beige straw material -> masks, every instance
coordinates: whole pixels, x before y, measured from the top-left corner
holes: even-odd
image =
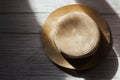
[[[96,23],[87,15],[85,13],[79,12],[73,12],[69,13],[59,18],[57,22],[53,31],[52,32],[52,36],[56,46],[59,50],[60,51],[64,53],[66,53],[64,54],[71,58],[79,58],[87,55],[91,55],[91,53],[90,52],[94,50],[98,46],[100,34],[99,33],[99,28],[98,28]]]
[[[110,44],[110,33],[107,24],[103,18],[101,17],[99,13],[92,9],[84,5],[80,4],[71,4],[73,5],[69,5],[59,8],[50,14],[46,20],[43,27],[42,32],[42,40],[43,46],[48,56],[53,62],[62,67],[68,68],[71,69],[77,69],[79,68],[80,70],[92,67],[93,66],[97,63],[98,56],[95,54],[97,54],[97,50],[99,47],[99,46],[101,39],[101,33],[103,37],[104,35],[105,41],[106,39],[107,44]],[[80,59],[80,65],[78,62],[77,66],[73,64],[72,64],[70,60],[72,60],[72,62],[77,61]],[[82,60],[83,58],[84,60],[84,61]]]

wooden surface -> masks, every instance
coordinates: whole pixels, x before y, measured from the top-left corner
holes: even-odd
[[[0,0],[0,80],[112,80],[120,80],[120,66],[119,68],[120,60],[120,7],[119,2],[120,4],[120,0]],[[53,64],[48,58],[43,50],[41,43],[40,34],[41,36],[41,29],[44,22],[47,16],[54,10],[59,7],[67,4],[71,4],[72,3],[82,3],[87,5],[100,12],[105,18],[109,25],[112,34],[113,42],[113,47],[110,51],[108,56],[105,59],[105,60],[100,63],[94,68],[84,72],[77,72],[66,70],[62,70]],[[75,77],[75,76],[79,76],[80,77]]]

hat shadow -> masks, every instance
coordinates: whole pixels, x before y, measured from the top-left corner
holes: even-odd
[[[100,46],[98,50],[98,53],[97,53],[99,57],[96,58],[98,58],[97,65],[88,69],[83,70],[79,70],[75,69],[76,70],[61,67],[57,65],[56,66],[60,67],[58,68],[69,74],[76,77],[83,78],[86,80],[95,80],[96,77],[97,79],[98,80],[102,80],[100,79],[104,80],[102,79],[105,78],[105,80],[111,80],[115,74],[118,68],[118,60],[116,54],[112,48],[113,43],[112,38],[111,36],[111,44],[109,46],[108,50],[105,51],[104,49],[106,46],[106,40],[103,35],[101,37]],[[89,57],[88,60],[86,57],[82,62],[81,59],[79,59],[76,61],[74,61],[70,59],[66,59],[70,64],[76,68],[78,68],[78,66],[83,65],[79,63],[83,62],[81,63],[87,63],[85,62],[89,61]]]
[[[108,42],[100,30],[100,40],[98,48],[95,50],[95,53],[87,57],[75,59],[68,58],[66,55],[64,55],[63,51],[62,53],[63,57],[77,70],[84,70],[88,69],[92,67],[98,63],[99,63],[99,60],[100,62],[102,58],[103,59],[107,56],[109,52],[108,52],[110,49],[111,47],[112,49],[112,41],[110,41],[111,43],[108,43]]]

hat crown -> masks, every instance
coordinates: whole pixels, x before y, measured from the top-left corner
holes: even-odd
[[[68,57],[73,58],[78,58],[83,57],[87,55],[91,55],[95,50],[98,46],[100,35],[99,30],[96,23],[95,23],[93,19],[86,14],[81,12],[73,12],[66,14],[60,17],[57,22],[53,31],[52,32],[53,39],[57,48],[60,51]]]

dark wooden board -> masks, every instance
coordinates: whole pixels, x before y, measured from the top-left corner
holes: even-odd
[[[0,17],[0,33],[5,33],[5,32],[9,33],[7,32],[16,33],[40,33],[41,31],[41,29],[43,25],[46,18],[46,16],[50,13],[34,13],[34,14],[32,13],[7,13],[5,14],[1,14]],[[118,36],[116,35],[120,35],[119,31],[120,29],[120,20],[117,15],[113,13],[114,14],[108,13],[106,14],[101,14],[106,20],[111,30],[113,37]],[[41,22],[40,20],[40,23],[38,22],[34,15],[35,14],[36,14],[39,19],[40,17]]]
[[[35,1],[31,0],[0,0],[0,12],[50,12],[55,9],[61,6],[67,5],[68,4],[79,3],[84,4],[93,8],[94,9],[95,9],[101,13],[117,13],[115,12],[114,12],[112,8],[110,6],[108,2],[110,2],[114,4],[116,6],[117,6],[118,10],[118,13],[120,13],[120,9],[119,11],[120,6],[118,6],[116,5],[120,5],[116,3],[118,2],[119,3],[119,0],[111,1],[106,2],[108,1],[106,0],[90,0],[92,1],[86,0],[88,1],[84,0],[74,0],[66,1],[62,0],[60,1],[56,1],[42,0],[43,1],[39,0],[41,1],[33,0]],[[34,7],[32,6],[33,4],[34,6]]]
[[[118,5],[119,1],[120,0],[67,0],[52,0],[54,1],[46,0],[0,0],[0,80],[111,80],[111,79],[115,80],[119,80],[120,78],[120,70],[119,66],[120,58],[120,17],[119,19],[120,13],[120,6]],[[57,67],[56,65],[52,63],[46,55],[43,49],[40,36],[41,34],[41,29],[47,16],[55,9],[59,7],[67,4],[71,4],[72,3],[82,3],[91,7],[96,10],[100,12],[100,13],[106,20],[107,21],[111,31],[112,35],[113,44],[113,48],[110,50],[109,54],[105,59],[105,60],[100,63],[95,67],[94,68],[84,72],[82,71],[75,72],[73,71]],[[75,77],[75,76],[79,76],[80,77]]]

